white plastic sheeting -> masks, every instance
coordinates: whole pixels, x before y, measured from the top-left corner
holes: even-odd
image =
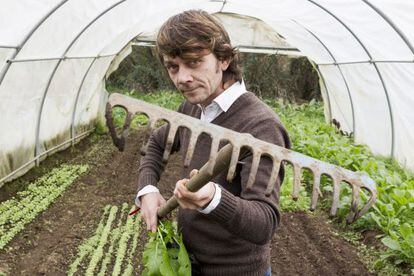
[[[289,45],[298,49],[312,60],[321,75],[321,84],[324,94],[327,120],[336,119],[345,131],[353,132],[356,142],[366,144],[377,154],[394,157],[407,168],[414,169],[414,111],[413,81],[414,71],[414,1],[406,0],[269,0],[264,1],[236,0],[225,1],[179,0],[166,1],[156,0],[50,0],[35,1],[29,0],[13,1],[1,0],[0,16],[0,184],[23,173],[48,154],[66,147],[88,133],[101,117],[106,99],[105,78],[108,71],[115,68],[124,55],[131,40],[152,34],[170,16],[184,10],[198,8],[213,13],[235,14],[233,24],[229,15],[225,17],[225,24],[230,26],[230,35],[236,39],[243,34],[242,28],[252,29],[242,40],[245,46],[268,46],[270,29],[282,36]],[[256,28],[252,18],[260,19],[265,27]]]
[[[302,54],[286,42],[277,32],[264,22],[256,18],[230,13],[219,12],[213,14],[223,25],[228,32],[233,46],[237,47],[240,52],[260,53],[269,54],[285,54],[298,56]],[[155,46],[156,34],[157,29],[152,33],[146,36],[140,35],[132,45],[147,46]]]

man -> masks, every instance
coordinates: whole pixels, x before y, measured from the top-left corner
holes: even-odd
[[[210,139],[206,135],[199,138],[190,167],[183,170],[183,179],[176,183],[174,194],[177,198],[180,206],[178,217],[178,223],[187,249],[194,258],[193,275],[270,275],[270,241],[280,221],[280,214],[277,206],[279,198],[279,188],[283,180],[284,172],[282,167],[276,187],[269,198],[264,195],[273,164],[269,158],[262,158],[253,188],[247,192],[246,185],[252,160],[251,154],[240,160],[232,184],[226,181],[227,172],[223,172],[197,192],[192,193],[185,188],[191,170],[198,169],[207,162],[210,150]],[[236,50],[231,46],[228,34],[217,20],[205,12],[191,10],[174,16],[168,19],[161,28],[157,37],[157,49],[159,57],[174,84],[182,93],[186,99],[179,108],[179,112],[243,133],[249,133],[262,140],[289,148],[290,142],[286,131],[273,111],[258,99],[253,93],[247,92],[242,82],[241,71]],[[156,231],[157,221],[157,209],[166,202],[156,187],[163,169],[162,158],[167,131],[167,127],[161,127],[152,134],[148,143],[147,152],[141,161],[139,180],[139,190],[136,201],[149,230]],[[190,136],[189,130],[180,129],[175,139],[172,151],[179,151],[185,155]]]

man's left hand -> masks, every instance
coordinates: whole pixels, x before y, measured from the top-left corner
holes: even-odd
[[[189,180],[190,179],[184,179],[177,181],[176,186],[174,192],[174,196],[176,197],[179,204],[183,209],[190,209],[195,210],[199,209],[204,208],[210,203],[214,196],[216,190],[215,185],[212,181],[208,183],[196,192],[192,192],[188,190],[186,186]],[[189,174],[192,176],[198,172],[194,170]]]

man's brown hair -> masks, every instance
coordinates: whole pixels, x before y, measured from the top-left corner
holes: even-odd
[[[220,22],[212,16],[206,12],[201,10],[189,10],[173,16],[166,21],[159,30],[156,43],[156,47],[159,59],[163,64],[163,56],[178,57],[189,60],[193,59],[197,59],[204,55],[207,50],[215,55],[218,60],[229,60],[229,67],[223,73],[223,84],[229,80],[242,81],[242,76],[238,51],[231,46],[229,35]]]

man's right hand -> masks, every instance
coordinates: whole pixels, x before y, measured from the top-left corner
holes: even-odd
[[[152,192],[142,196],[140,199],[141,203],[141,213],[144,219],[147,226],[147,230],[149,231],[156,232],[158,219],[157,214],[158,208],[166,203],[166,200],[162,197],[160,193],[156,192]]]

